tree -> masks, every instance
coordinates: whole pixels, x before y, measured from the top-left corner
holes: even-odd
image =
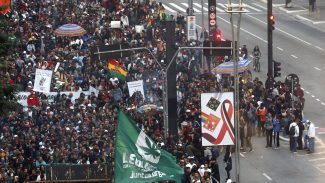
[[[10,65],[11,60],[9,59],[10,57],[9,53],[11,53],[14,51],[12,45],[12,36],[8,35],[7,32],[8,26],[9,20],[8,22],[8,17],[0,13],[0,47],[0,117],[3,116],[7,115],[10,111],[19,111],[21,108],[17,101],[15,94],[17,91],[17,86],[9,83],[10,77],[10,75],[8,71],[8,65]],[[0,11],[4,9],[3,5],[0,9]]]

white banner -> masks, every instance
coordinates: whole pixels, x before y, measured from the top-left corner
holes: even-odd
[[[230,145],[235,145],[234,122],[234,96],[232,92],[225,92],[223,93],[201,93],[201,110],[202,146]]]
[[[121,28],[121,21],[111,21],[110,24],[110,28]]]
[[[16,96],[17,96],[17,102],[22,105],[22,106],[27,107],[27,99],[30,94],[30,92],[18,92]],[[74,105],[75,101],[75,100],[79,98],[81,93],[83,93],[87,96],[89,96],[91,94],[87,91],[83,91],[85,92],[60,92],[60,95],[64,94],[68,96],[71,94],[72,94],[71,100]],[[48,104],[49,103],[53,103],[56,96],[57,96],[57,92],[50,92],[48,93],[44,93],[47,99]]]
[[[188,41],[192,40],[196,40],[197,36],[196,38],[196,17],[194,16],[187,16],[187,39]]]
[[[143,80],[138,80],[140,81],[127,82],[129,92],[130,98],[133,94],[134,93],[138,91],[140,91],[143,96],[144,99],[145,97],[144,93]]]
[[[48,70],[36,69],[35,79],[34,86],[34,91],[46,93],[48,93],[50,92],[50,88],[52,76],[52,71]]]
[[[142,33],[143,29],[144,31],[144,26],[142,25],[135,25],[136,34],[137,33]]]
[[[97,97],[98,97],[99,91],[95,88],[91,86],[90,85],[89,90],[90,95],[93,91],[95,95]]]

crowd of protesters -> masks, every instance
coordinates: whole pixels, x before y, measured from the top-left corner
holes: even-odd
[[[125,110],[137,123],[140,128],[144,130],[161,146],[175,155],[180,166],[184,168],[183,182],[212,182],[221,181],[217,162],[219,148],[202,148],[201,143],[200,94],[206,92],[233,91],[231,81],[223,82],[213,74],[200,70],[201,52],[197,50],[183,50],[177,59],[177,89],[179,136],[170,136],[164,139],[163,112],[158,112],[144,115],[136,110],[144,104],[162,105],[163,91],[163,74],[159,65],[164,65],[166,47],[164,21],[169,18],[176,21],[176,41],[178,45],[200,45],[200,41],[186,42],[184,14],[179,13],[175,16],[170,16],[165,13],[162,4],[153,0],[139,1],[94,0],[62,1],[49,0],[45,1],[30,1],[16,0],[12,5],[12,11],[6,15],[10,22],[6,32],[11,36],[15,36],[17,45],[15,53],[5,58],[12,63],[9,67],[10,83],[18,85],[20,90],[30,92],[26,106],[19,112],[12,112],[7,116],[1,117],[0,158],[0,182],[11,182],[38,181],[48,179],[45,169],[46,166],[57,163],[88,164],[112,163],[114,159],[114,142],[118,108]],[[244,82],[240,79],[240,136],[242,151],[253,150],[251,139],[255,134],[267,137],[266,147],[272,146],[272,129],[275,133],[276,147],[279,147],[279,129],[288,128],[291,122],[302,123],[302,105],[293,105],[290,91],[286,85],[269,77],[264,84],[257,77],[252,82],[249,78]],[[147,52],[139,51],[127,57],[118,59],[128,72],[125,82],[111,76],[107,68],[107,61],[91,55],[92,48],[96,45],[111,45],[117,43],[130,43],[132,47],[146,47],[152,51],[160,64]],[[57,62],[61,65],[53,74],[51,90],[58,93],[51,103],[44,94],[32,91],[36,68],[54,71]],[[80,37],[59,37],[54,34],[55,28],[67,23],[75,23],[86,29],[88,33]],[[126,81],[144,80],[145,96],[137,94],[129,96]],[[227,178],[230,178],[232,148],[228,146],[223,160],[226,164]],[[110,22],[114,20],[122,21],[122,29],[110,29]],[[72,94],[63,94],[59,92],[80,92],[80,97],[75,99]],[[91,86],[98,91],[85,95]],[[136,31],[136,24],[145,27],[140,32]],[[301,134],[296,140],[302,149]],[[300,90],[295,93],[297,97],[304,97]]]

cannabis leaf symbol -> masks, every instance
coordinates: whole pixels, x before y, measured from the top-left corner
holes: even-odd
[[[157,148],[157,145],[155,143],[151,143],[151,142],[148,137],[145,137],[146,145],[148,147],[140,146],[141,149],[145,151],[145,155],[152,155],[154,159],[155,159],[160,156],[160,152]]]

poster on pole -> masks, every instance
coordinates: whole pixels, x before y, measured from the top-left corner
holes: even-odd
[[[127,82],[129,93],[130,98],[133,94],[134,93],[138,91],[140,91],[143,96],[143,98],[145,97],[143,84],[143,80],[141,80],[137,81]]]
[[[192,40],[196,40],[197,36],[196,38],[196,17],[194,16],[187,16],[187,39],[188,41]]]
[[[222,93],[201,93],[201,110],[202,146],[230,145],[235,145],[234,122],[234,96],[233,92],[224,92]]]
[[[33,90],[39,92],[45,93],[49,93],[50,92],[50,88],[52,76],[52,72],[53,71],[49,70],[36,69],[35,78],[34,86]]]
[[[208,23],[209,27],[209,32],[212,33],[216,30],[217,25],[216,6],[216,0],[209,0],[208,3],[208,17],[209,25]]]

